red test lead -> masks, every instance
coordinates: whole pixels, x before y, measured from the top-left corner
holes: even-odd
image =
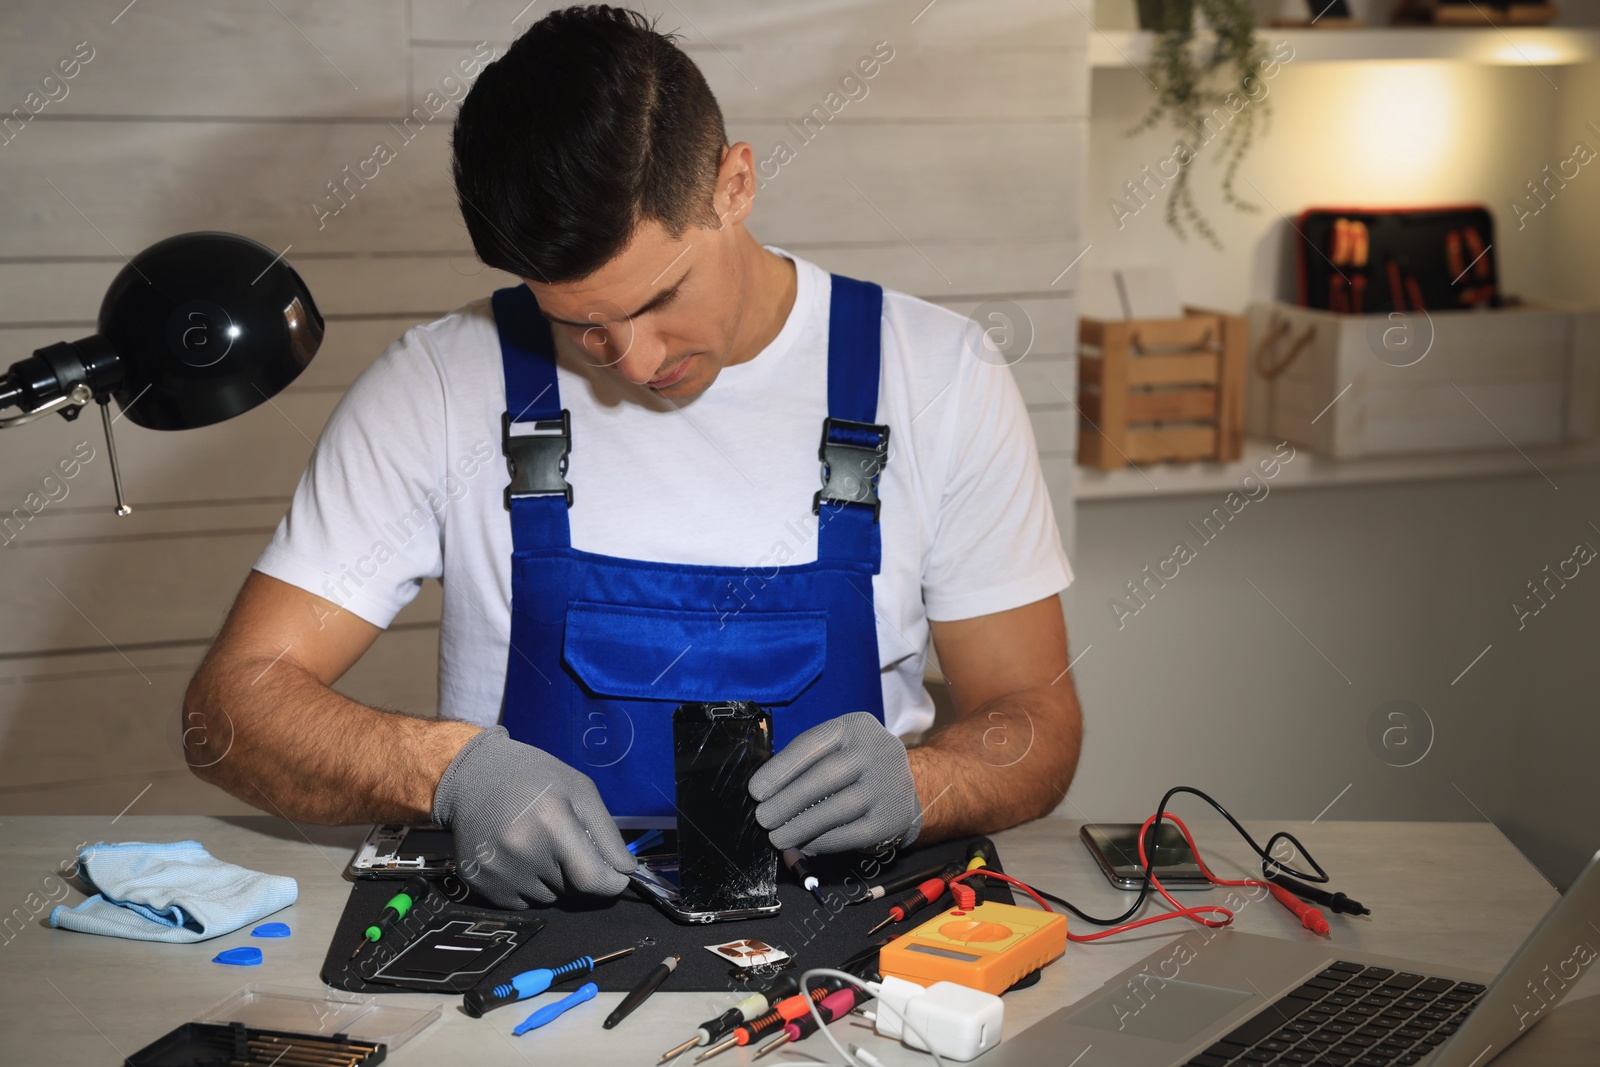
[[[1216,876],[1205,864],[1186,825],[1175,815],[1165,813],[1164,818],[1177,825],[1203,874],[1215,885],[1265,888],[1309,930],[1321,936],[1330,936],[1331,928],[1325,916],[1315,907],[1302,901],[1287,889],[1259,879],[1223,879]],[[1222,926],[1232,922],[1233,914],[1217,905],[1201,905],[1195,908],[1185,909],[1175,900],[1152,873],[1150,882],[1166,900],[1181,911],[1198,913],[1207,910],[1221,911],[1228,918],[1217,922],[1195,916],[1196,921],[1208,926]],[[1140,863],[1148,867],[1144,837],[1156,820],[1154,815],[1142,824],[1138,840],[1138,852]]]
[[[891,907],[888,917],[867,931],[868,938],[890,922],[901,922],[920,908],[932,903],[942,897],[946,888],[946,881],[943,876],[930,878]]]
[[[1321,936],[1330,936],[1331,932],[1330,924],[1322,912],[1312,905],[1304,902],[1284,888],[1271,883],[1259,883],[1266,885],[1281,904],[1298,917],[1305,928]]]

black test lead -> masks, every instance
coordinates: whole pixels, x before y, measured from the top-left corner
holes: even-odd
[[[350,957],[352,961],[367,944],[379,941],[388,930],[408,913],[416,903],[424,898],[429,891],[429,881],[424,877],[418,874],[407,881],[401,891],[387,902],[379,918],[363,932],[362,937]]]
[[[1331,893],[1276,872],[1264,874],[1266,881],[1273,883],[1306,900],[1323,905],[1338,914],[1366,915],[1371,911],[1359,902],[1348,897],[1343,892]]]
[[[820,891],[819,879],[810,871],[803,853],[797,848],[789,848],[782,851],[782,858],[785,865],[798,882],[822,902],[827,903]]]
[[[607,1017],[603,1024],[603,1029],[610,1029],[614,1027],[648,998],[670,975],[681,960],[681,956],[673,955],[667,957],[647,974],[640,982]]]

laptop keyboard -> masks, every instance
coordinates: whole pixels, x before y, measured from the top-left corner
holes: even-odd
[[[1215,1045],[1187,1061],[1188,1067],[1255,1067],[1268,1064],[1331,1065],[1338,1067],[1388,1067],[1414,1064],[1453,1034],[1484,992],[1485,986],[1339,960],[1229,1033]]]

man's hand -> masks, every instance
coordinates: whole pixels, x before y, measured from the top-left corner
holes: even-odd
[[[748,790],[757,802],[756,819],[767,830],[774,848],[798,848],[809,854],[862,849],[887,843],[910,844],[920,831],[921,812],[904,744],[868,712],[855,712],[824,722],[800,734],[752,776]]]
[[[452,828],[459,870],[471,886],[500,908],[526,909],[527,899],[548,904],[565,891],[615,896],[628,886],[627,876],[636,866],[591,779],[541,750],[511,739],[503,726],[488,728],[467,742],[446,769],[435,792],[433,819]]]

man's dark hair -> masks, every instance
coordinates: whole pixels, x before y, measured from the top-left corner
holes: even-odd
[[[718,225],[712,198],[726,136],[721,110],[696,64],[641,13],[603,5],[559,9],[532,25],[501,58],[485,66],[461,105],[452,135],[454,181],[464,220],[477,254],[485,264],[537,282],[558,283],[586,278],[623,249],[638,223],[654,219],[676,238],[691,224]]]

